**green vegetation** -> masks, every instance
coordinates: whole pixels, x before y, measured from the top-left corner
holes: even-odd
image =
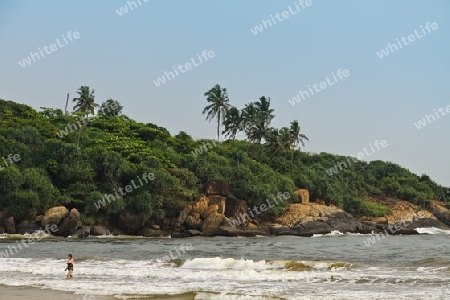
[[[368,163],[360,161],[332,176],[328,176],[325,170],[348,158],[325,153],[313,154],[302,152],[298,149],[308,138],[301,133],[298,121],[291,122],[289,127],[278,129],[269,126],[275,116],[269,98],[261,97],[258,102],[247,104],[241,111],[229,105],[226,90],[217,85],[205,95],[210,106],[204,108],[209,120],[216,118],[230,139],[220,143],[217,147],[194,158],[190,152],[202,145],[202,141],[195,141],[185,132],[172,136],[167,130],[152,123],[142,124],[121,114],[122,107],[119,102],[109,99],[101,105],[95,103],[94,91],[85,86],[80,88],[78,97],[74,99],[76,113],[64,114],[60,109],[44,108],[38,112],[28,106],[0,99],[0,157],[6,157],[10,154],[20,154],[20,161],[0,171],[0,209],[12,215],[18,220],[44,213],[50,206],[61,205],[79,209],[86,223],[97,224],[105,220],[115,220],[121,212],[129,212],[157,220],[167,217],[176,217],[187,201],[192,201],[201,191],[202,184],[208,180],[220,179],[229,183],[232,196],[246,201],[250,207],[261,204],[278,193],[302,188],[309,189],[311,201],[322,200],[329,204],[334,204],[355,215],[382,215],[390,213],[386,207],[362,201],[365,195],[385,196],[406,200],[426,208],[431,198],[450,203],[450,189],[438,185],[426,175],[418,176],[393,163],[378,161]],[[146,172],[155,174],[156,179],[98,210],[93,205],[106,194],[111,194]],[[81,123],[82,118],[93,114],[97,106],[103,111],[86,124]],[[80,125],[60,138],[56,134],[71,124]],[[237,132],[243,132],[247,137],[245,141],[235,139]],[[272,210],[275,215],[282,211],[282,206]],[[297,201],[296,196],[291,196],[291,201]]]

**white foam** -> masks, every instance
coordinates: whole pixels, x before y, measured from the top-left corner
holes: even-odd
[[[440,234],[450,234],[450,230],[444,230],[433,227],[429,227],[427,228],[416,228],[416,231],[420,234],[427,234],[431,235]]]

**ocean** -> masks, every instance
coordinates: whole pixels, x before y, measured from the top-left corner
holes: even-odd
[[[40,240],[11,254],[11,246],[16,246],[25,237],[16,235],[0,235],[0,299],[2,299],[1,288],[35,288],[78,294],[80,300],[108,296],[118,299],[291,299],[313,300],[338,299],[434,299],[439,300],[450,299],[450,232],[431,228],[420,230],[421,235],[379,237],[374,244],[366,242],[375,235],[343,234],[338,232],[310,237],[281,236],[277,237],[197,237],[185,239],[159,238],[147,238],[124,236],[115,237],[109,236],[80,239],[49,237]],[[66,280],[64,271],[69,252],[74,256],[74,279]]]

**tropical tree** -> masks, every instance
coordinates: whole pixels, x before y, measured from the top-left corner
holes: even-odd
[[[202,114],[207,114],[206,120],[210,122],[213,118],[217,118],[217,138],[219,142],[220,126],[222,120],[222,122],[228,112],[230,106],[229,101],[228,94],[226,88],[221,88],[220,84],[216,84],[213,88],[203,94],[207,97],[208,105],[204,108]]]
[[[91,89],[87,86],[81,86],[77,91],[78,95],[80,95],[76,98],[73,98],[73,102],[76,102],[76,105],[72,108],[77,112],[82,112],[86,114],[87,115],[91,114],[94,115],[94,108],[99,106],[95,102],[94,90],[89,90]]]
[[[273,113],[275,109],[270,109],[270,98],[265,99],[267,97],[263,96],[259,98],[259,102],[255,102],[255,106],[257,110],[258,120],[258,121],[262,123],[261,126],[262,127],[266,129],[268,129],[273,118],[275,117]]]
[[[232,106],[228,111],[223,122],[224,127],[225,127],[223,132],[221,133],[226,135],[225,136],[229,137],[234,140],[235,139],[238,132],[243,130],[243,120],[240,112],[236,107]]]
[[[291,137],[290,130],[286,127],[280,129],[270,128],[267,130],[267,134],[265,138],[266,142],[265,144],[272,159],[278,154],[282,154],[290,152],[291,147]]]
[[[300,134],[301,129],[297,120],[295,120],[290,123],[290,129],[289,127],[290,135],[291,155],[291,160],[293,160],[293,156],[294,150],[300,144],[304,147],[305,145],[304,140],[309,141],[308,137],[301,133]]]
[[[262,139],[265,139],[271,122],[274,117],[273,113],[275,109],[270,109],[270,98],[265,98],[267,97],[263,96],[259,98],[259,102],[253,102],[246,105],[242,111],[242,117],[243,121],[250,125],[245,128],[245,130],[248,140],[253,143],[261,143]]]
[[[115,117],[121,115],[122,113],[123,106],[117,101],[112,99],[109,99],[104,102],[101,105],[98,113],[102,115]]]

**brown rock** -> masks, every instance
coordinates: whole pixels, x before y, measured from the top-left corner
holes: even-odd
[[[203,189],[205,194],[210,195],[219,195],[223,196],[228,197],[229,193],[229,188],[228,184],[224,181],[220,180],[215,180],[213,181],[209,181],[204,184]]]
[[[16,227],[16,233],[21,234],[32,233],[39,229],[40,227],[34,222],[30,221],[21,221]]]
[[[218,205],[210,205],[207,210],[203,213],[202,218],[205,219],[212,213],[218,213]]]
[[[199,199],[192,203],[192,209],[191,213],[196,213],[203,214],[207,209],[209,205],[209,200],[205,195],[201,195],[199,198]]]
[[[439,201],[433,200],[432,200],[428,209],[438,220],[445,224],[450,226],[450,210],[448,206],[444,203]]]
[[[0,226],[3,226],[4,212],[2,211],[0,211]]]
[[[35,218],[35,222],[39,225],[40,225],[44,217],[44,215],[40,215]]]
[[[228,236],[232,237],[239,236],[253,237],[259,235],[264,236],[269,234],[259,229],[244,229],[236,227],[229,226],[227,225],[222,225],[224,226],[220,226],[216,232],[216,235],[224,236]]]
[[[90,233],[92,236],[96,236],[109,235],[110,233],[109,229],[105,226],[92,226]]]
[[[308,204],[309,202],[309,191],[305,189],[299,189],[295,191],[294,190],[294,194],[299,196],[302,204]]]
[[[202,235],[207,236],[213,236],[218,234],[218,230],[220,226],[220,225],[225,218],[225,216],[216,212],[214,212],[209,215],[204,221],[202,225],[201,232],[202,230]]]
[[[226,198],[225,216],[228,218],[232,219],[236,219],[240,218],[240,214],[245,215],[248,211],[248,207],[245,201],[244,200],[232,199]]]
[[[193,204],[191,203],[187,203],[183,210],[180,213],[180,215],[178,220],[182,225],[186,220],[187,218],[190,214],[193,208]],[[170,225],[170,221],[169,219],[167,224],[163,223],[163,227],[169,227]],[[166,220],[165,218],[164,223]]]
[[[3,222],[3,225],[6,233],[9,234],[14,234],[16,233],[16,229],[14,219],[11,215],[11,217],[5,218]]]
[[[63,206],[57,206],[59,207],[54,207],[50,209],[46,212],[41,224],[44,228],[47,225],[59,225],[63,219],[67,218],[69,216],[69,212],[67,208]]]
[[[165,235],[165,233],[163,231],[159,230],[157,230],[149,228],[143,228],[143,229],[139,231],[139,234],[145,237],[161,237]]]
[[[218,213],[223,214],[225,214],[226,204],[226,197],[217,195],[210,195],[209,197],[208,195],[209,201],[209,205],[217,205],[218,207]]]
[[[314,203],[307,204],[289,204],[286,209],[283,215],[279,217],[276,221],[283,226],[290,228],[287,232],[284,228],[271,228],[271,232],[279,231],[279,233],[288,234],[294,233],[295,235],[306,236],[310,236],[314,234],[327,234],[334,230],[337,230],[344,233],[347,232],[353,232],[368,231],[367,225],[364,224],[354,219],[351,215],[336,207],[332,206],[325,206]]]
[[[72,208],[74,209],[71,209],[69,216],[69,218],[71,218],[79,220],[80,218],[80,214],[76,208]]]
[[[417,219],[428,218],[432,218],[436,219],[436,217],[431,213],[429,211],[420,209],[417,205],[406,201],[391,198],[383,197],[366,197],[365,200],[366,201],[383,205],[387,207],[391,210],[392,214],[381,217],[365,217],[361,218],[362,221],[367,222],[371,222],[383,226],[384,222],[388,225],[392,225],[404,222],[412,222]]]
[[[149,220],[136,215],[138,214],[127,213],[129,212],[119,215],[119,226],[124,229],[127,234],[135,234],[139,229],[143,228],[144,224]]]
[[[186,228],[189,229],[199,229],[202,223],[202,221],[199,213],[195,213],[193,214],[188,216],[188,217],[185,222]]]
[[[60,226],[58,226],[58,230],[53,234],[60,236],[67,236],[71,235],[77,230],[78,226],[78,220],[75,218],[69,218],[71,217],[64,219]]]

